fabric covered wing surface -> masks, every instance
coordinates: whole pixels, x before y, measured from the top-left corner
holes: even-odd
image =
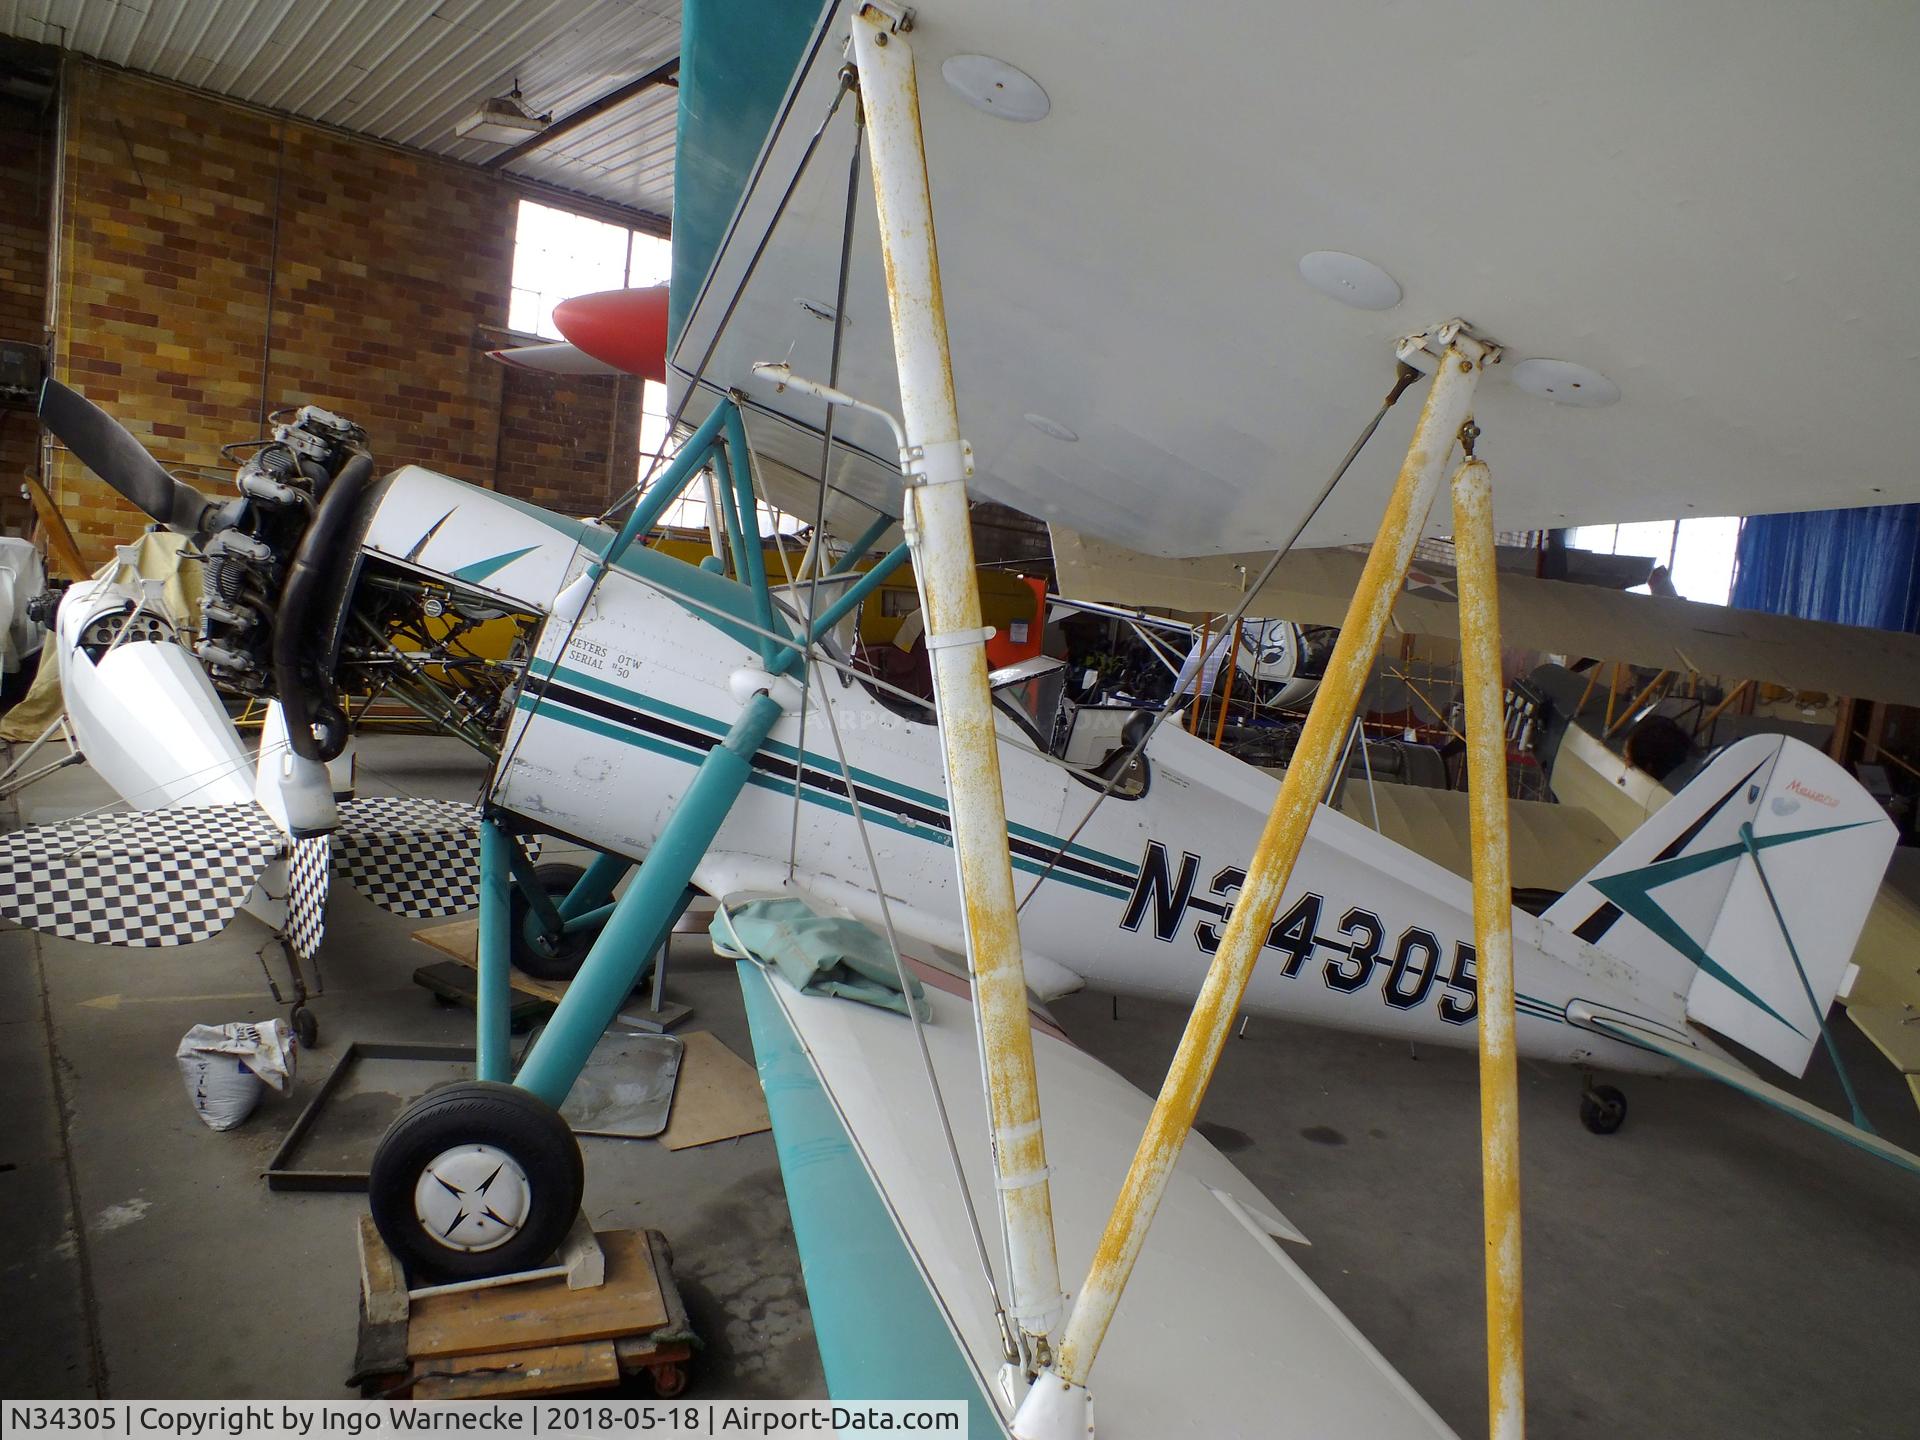
[[[1255,1215],[1272,1209],[1249,1180],[1200,1137],[1191,1137],[1106,1344],[1093,1383],[1102,1436],[1163,1436],[1194,1432],[1220,1437],[1445,1437],[1448,1428],[1282,1250],[1239,1220],[1221,1192]],[[908,1020],[873,1007],[799,993],[776,976],[758,972],[779,1016],[794,1032],[861,1157],[915,1266],[929,1281],[984,1396],[996,1396],[997,1333]],[[1040,1079],[1062,1275],[1076,1282],[1086,1266],[1150,1107],[1148,1096],[1062,1039],[1036,1030],[1035,1059]],[[974,1205],[991,1232],[995,1206],[979,1066],[968,1000],[929,982],[932,1019],[925,1034],[951,1115]],[[810,1285],[859,1286],[860,1276],[843,1273],[847,1249],[803,1256]]]

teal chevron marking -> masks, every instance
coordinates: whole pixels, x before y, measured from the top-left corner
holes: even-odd
[[[538,546],[528,546],[464,566],[451,572],[451,579],[478,584],[523,556],[532,552]]]
[[[1688,856],[1678,857],[1593,881],[1596,890],[1696,966],[1804,1038],[1809,1038],[1711,957],[1651,895],[1652,890],[1745,856],[1745,844],[1734,843]],[[1853,829],[1870,822],[1865,821],[1756,838],[1755,849],[1765,849]]]

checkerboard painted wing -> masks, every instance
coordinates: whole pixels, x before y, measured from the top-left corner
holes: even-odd
[[[0,836],[0,916],[44,933],[87,942],[137,947],[178,946],[208,939],[222,931],[251,893],[263,870],[284,852],[286,839],[257,806],[249,804],[110,813],[44,825]]]
[[[399,797],[366,797],[340,803],[338,829],[332,839],[336,870],[382,908],[409,918],[428,919],[464,913],[478,906],[478,846],[479,808],[469,803]],[[538,852],[537,842],[522,842],[530,856]]]

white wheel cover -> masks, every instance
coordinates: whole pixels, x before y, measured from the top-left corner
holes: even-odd
[[[527,1220],[531,1204],[531,1186],[524,1171],[508,1153],[489,1145],[476,1143],[445,1150],[424,1168],[417,1182],[414,1196],[416,1216],[424,1230],[442,1245],[465,1253],[492,1250],[516,1236]]]

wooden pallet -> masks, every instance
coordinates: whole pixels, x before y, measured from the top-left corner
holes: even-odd
[[[359,1344],[352,1383],[371,1399],[533,1398],[612,1389],[644,1373],[658,1396],[668,1399],[684,1390],[696,1340],[672,1277],[670,1248],[660,1231],[619,1230],[596,1233],[605,1261],[604,1282],[575,1288],[565,1274],[450,1293],[408,1292],[400,1264],[380,1239],[368,1216],[359,1218],[361,1289]]]

